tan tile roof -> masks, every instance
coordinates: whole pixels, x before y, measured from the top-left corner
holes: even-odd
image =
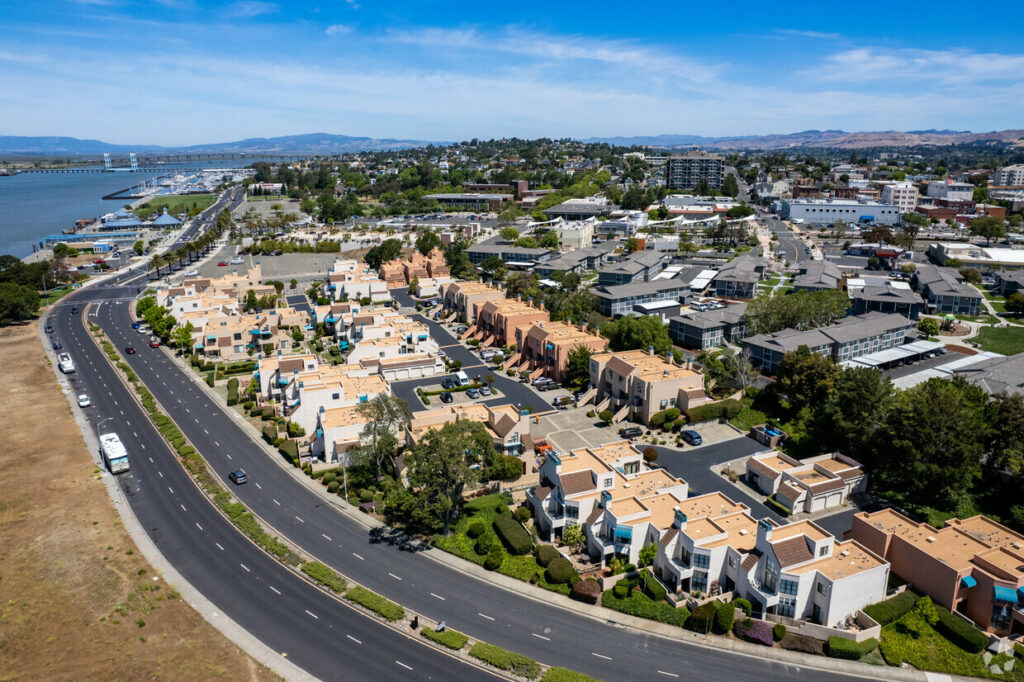
[[[798,536],[771,544],[782,569],[808,561],[814,558],[803,536]]]
[[[585,492],[595,488],[592,474],[590,470],[584,470],[562,475],[560,479],[563,494],[567,496]]]

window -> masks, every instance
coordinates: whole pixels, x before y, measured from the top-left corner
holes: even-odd
[[[990,625],[993,629],[1000,630],[1009,630],[1011,621],[1011,617],[1010,604],[1003,602],[995,602],[993,606]]]
[[[778,570],[772,563],[766,563],[764,574],[764,587],[767,592],[773,594],[777,591],[778,579]]]
[[[695,553],[693,556],[693,563],[695,568],[709,569],[710,557],[708,554],[700,553]]]
[[[733,556],[729,556],[728,559],[728,564],[730,568],[735,568],[737,563],[735,557]]]
[[[338,393],[332,393],[332,400],[339,400],[340,398],[340,394]]]
[[[780,597],[776,611],[778,615],[791,618],[795,617],[795,610],[796,600],[792,597]]]
[[[666,409],[668,402],[666,399],[664,399],[660,401],[660,407],[662,410]]]
[[[782,579],[779,584],[779,590],[780,594],[789,595],[796,595],[798,592],[798,587],[799,583],[797,581]]]
[[[692,554],[686,547],[682,546],[680,548],[680,562],[685,566],[690,566],[691,564]]]
[[[704,592],[707,588],[707,572],[699,571],[694,571],[691,581],[691,590]]]
[[[578,519],[579,514],[579,510],[578,506],[565,506],[565,517],[572,519]]]
[[[828,553],[829,548],[827,545],[823,546],[819,549],[819,557],[823,557],[827,555]]]
[[[820,582],[818,582],[816,586],[816,590],[818,594],[826,594],[826,587],[824,583]]]

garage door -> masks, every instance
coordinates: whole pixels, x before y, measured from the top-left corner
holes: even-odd
[[[811,511],[814,512],[823,510],[825,507],[826,497],[813,497],[812,502]]]
[[[827,508],[832,508],[836,507],[840,505],[842,501],[842,496],[840,493],[837,493],[829,495],[827,503]]]

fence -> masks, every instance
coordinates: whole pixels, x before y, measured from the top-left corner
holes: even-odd
[[[861,642],[873,637],[879,640],[881,631],[881,626],[863,611],[857,610],[853,617],[857,625],[857,629],[842,629],[825,626],[772,614],[765,614],[764,619],[770,622],[784,624],[789,632],[824,641],[833,636],[851,640],[857,642]]]

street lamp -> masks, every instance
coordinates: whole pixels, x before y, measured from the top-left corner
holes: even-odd
[[[100,428],[102,424],[109,420],[114,419],[114,417],[107,417],[98,422],[96,426],[96,435],[98,440],[100,437]]]

